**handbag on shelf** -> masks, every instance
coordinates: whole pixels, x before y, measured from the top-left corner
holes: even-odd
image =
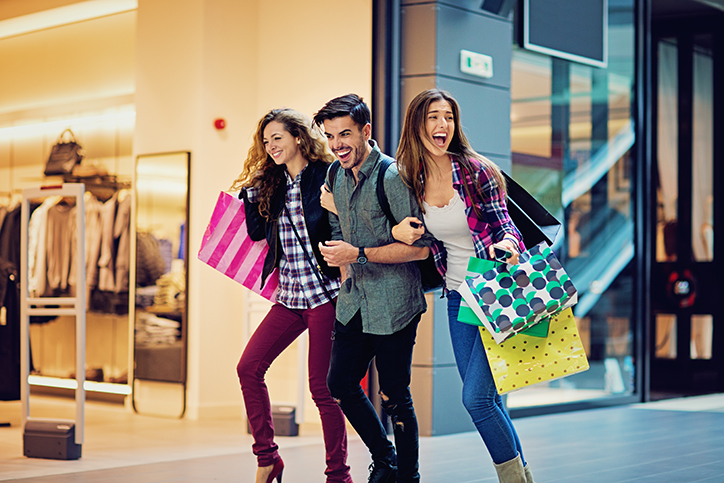
[[[279,285],[278,270],[274,269],[267,279],[263,288],[260,287],[263,264],[269,249],[266,240],[254,241],[248,236],[243,202],[237,198],[225,192],[221,192],[218,198],[209,223],[203,236],[198,256],[201,261],[265,298],[271,301],[275,300]]]
[[[492,336],[484,327],[480,327],[480,334],[498,394],[503,394],[532,385],[557,379],[588,370],[589,364],[583,344],[579,335],[572,309],[568,308],[550,319],[549,335],[545,338],[535,337],[522,333],[513,338],[498,344]]]
[[[74,167],[82,161],[84,154],[82,147],[77,143],[74,135],[71,129],[65,129],[54,146],[51,148],[51,152],[47,161],[44,172],[46,176],[71,174]],[[64,140],[67,132],[69,135],[69,140]]]
[[[469,307],[498,343],[574,305],[577,301],[577,292],[572,282],[550,247],[544,241],[520,254],[518,265],[496,263],[494,267],[464,280],[458,290]]]

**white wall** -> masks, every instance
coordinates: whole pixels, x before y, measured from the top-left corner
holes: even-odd
[[[136,66],[136,134],[134,140],[134,154],[184,150],[191,151],[190,263],[189,268],[189,370],[187,415],[191,418],[227,417],[241,414],[242,406],[235,366],[244,344],[243,313],[245,290],[195,259],[210,214],[219,191],[227,189],[240,170],[258,119],[271,108],[283,106],[292,107],[310,115],[332,97],[354,91],[368,99],[371,95],[371,2],[357,0],[306,2],[284,0],[264,1],[208,0],[141,0],[138,8]],[[228,128],[219,132],[214,129],[213,120],[218,117],[226,119]]]
[[[191,166],[188,401],[188,418],[224,417],[244,414],[235,367],[247,336],[245,322],[254,329],[269,305],[195,259],[217,193],[228,188],[240,171],[258,119],[273,107],[292,107],[310,116],[331,98],[354,91],[371,101],[372,0],[322,0],[308,3],[296,0],[139,0],[138,10],[0,40],[0,127],[136,109],[135,122],[74,129],[89,156],[105,164],[111,173],[132,177],[136,155],[176,151],[191,151]],[[53,130],[26,137],[0,138],[0,192],[41,184],[43,164],[59,132]],[[270,370],[268,380],[274,402],[294,401],[296,394],[297,357],[293,346]],[[0,19],[69,4],[75,0],[4,0]],[[304,420],[319,420],[308,397]],[[224,131],[214,129],[213,120],[219,116],[228,122]]]

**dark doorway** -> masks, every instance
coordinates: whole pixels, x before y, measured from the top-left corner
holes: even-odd
[[[724,391],[724,296],[722,280],[724,269],[724,194],[720,187],[724,179],[722,121],[724,110],[721,87],[724,83],[722,68],[724,53],[721,29],[724,14],[714,9],[708,15],[670,20],[653,18],[654,148],[652,182],[654,217],[652,240],[651,321],[651,399],[683,395],[713,393]]]

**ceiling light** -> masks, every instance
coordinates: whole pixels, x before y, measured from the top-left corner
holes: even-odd
[[[7,138],[14,138],[39,135],[47,133],[56,133],[68,128],[75,128],[88,125],[108,123],[120,124],[125,122],[131,124],[135,121],[136,112],[131,110],[113,113],[69,119],[51,121],[0,128],[0,139]]]
[[[24,34],[36,31],[96,18],[134,10],[138,8],[138,0],[89,0],[65,6],[42,11],[0,21],[0,39]]]

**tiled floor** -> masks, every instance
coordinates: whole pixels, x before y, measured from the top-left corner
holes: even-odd
[[[520,419],[514,420],[537,483],[649,483],[724,482],[724,394]],[[11,480],[56,483],[77,482],[252,482],[255,469],[255,460],[250,450],[251,441],[241,421],[204,421],[172,420],[134,415],[116,406],[88,403],[86,410],[86,434],[82,459],[75,461],[31,459],[22,456],[22,436],[19,427],[19,404],[0,402],[0,420],[14,422],[10,428],[0,428],[0,480]],[[421,438],[421,473],[423,483],[464,483],[497,481],[489,456],[476,432],[456,435]],[[287,483],[323,482],[323,448],[318,428],[303,428],[303,436],[277,439],[286,465],[283,481]],[[350,462],[354,480],[359,483],[366,481],[369,459],[365,448],[355,435],[350,437]],[[54,417],[72,417],[72,403],[48,399],[33,407],[34,416],[52,408]]]

